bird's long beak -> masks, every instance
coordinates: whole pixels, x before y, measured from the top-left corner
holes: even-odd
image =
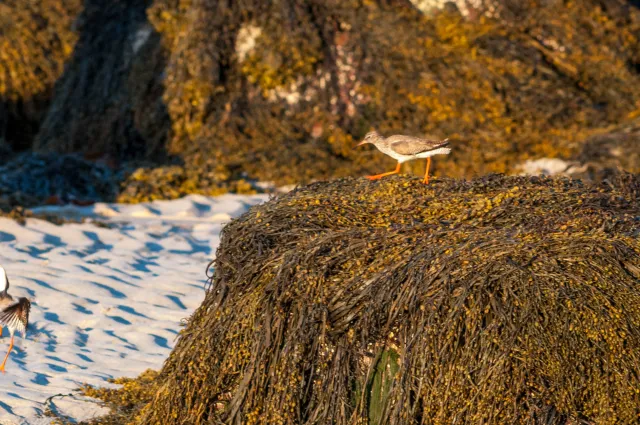
[[[356,147],[359,146],[369,143],[366,141],[363,141],[359,142],[356,146]]]

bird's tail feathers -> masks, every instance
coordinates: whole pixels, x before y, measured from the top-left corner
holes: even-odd
[[[12,329],[17,329],[24,335],[28,325],[29,315],[31,304],[29,300],[24,297],[20,297],[16,303],[11,305],[3,310],[0,311],[0,324],[4,325]]]
[[[450,142],[449,143],[449,138],[446,138],[442,140],[438,146],[439,147],[443,147],[448,146]]]

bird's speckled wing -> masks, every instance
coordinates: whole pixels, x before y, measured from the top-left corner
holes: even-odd
[[[388,137],[389,147],[391,148],[396,152],[402,155],[415,155],[442,147],[443,147],[449,144],[448,140],[424,139],[408,136],[397,135]]]
[[[0,324],[18,330],[24,335],[28,324],[29,315],[31,303],[27,298],[21,297],[16,303],[9,306],[0,311]]]

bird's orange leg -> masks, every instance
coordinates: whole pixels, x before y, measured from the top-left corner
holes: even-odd
[[[1,365],[0,366],[0,372],[5,373],[5,365],[11,351],[14,345],[14,337],[12,336],[10,341],[10,345],[7,353]]]
[[[427,163],[425,175],[423,182],[425,184],[429,184],[429,171],[430,167],[431,159],[429,156],[427,159]]]
[[[366,176],[367,179],[372,180],[376,180],[389,175],[396,174],[400,172],[401,164],[402,163],[398,162],[396,169],[393,171],[371,176]]]

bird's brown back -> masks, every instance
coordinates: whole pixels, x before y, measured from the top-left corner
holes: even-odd
[[[447,146],[449,144],[448,139],[443,140],[432,138],[426,139],[409,136],[399,135],[395,135],[387,138],[388,146],[401,155],[415,155],[432,150]]]

